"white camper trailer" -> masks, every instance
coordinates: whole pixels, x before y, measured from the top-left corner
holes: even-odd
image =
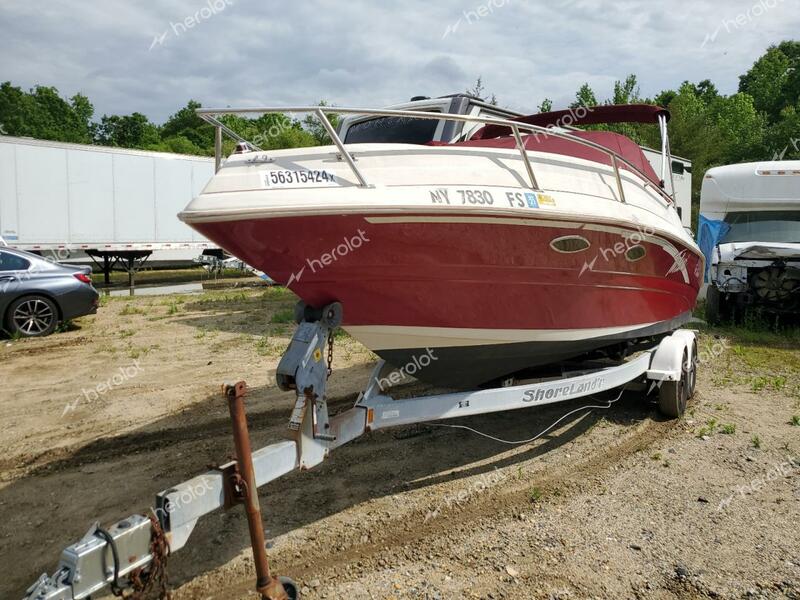
[[[774,312],[797,312],[800,308],[800,161],[772,161],[731,165],[710,169],[705,175],[702,187],[700,213],[706,219],[722,222],[721,235],[714,245],[710,261],[707,309],[709,319],[715,321],[744,306],[757,305]]]
[[[672,155],[670,167],[671,173],[665,176],[665,190],[674,197],[684,228],[691,231],[692,205],[692,164],[690,160]],[[645,146],[641,146],[643,153],[657,174],[662,172],[662,152]]]

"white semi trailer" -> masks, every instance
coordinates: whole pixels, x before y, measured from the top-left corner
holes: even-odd
[[[9,246],[46,255],[52,255],[63,261],[93,260],[104,270],[107,282],[110,270],[116,267],[127,271],[132,279],[135,272],[147,260],[163,262],[188,262],[204,253],[222,253],[217,247],[177,219],[176,214],[201,191],[214,173],[213,158],[26,139],[0,135],[0,238]]]

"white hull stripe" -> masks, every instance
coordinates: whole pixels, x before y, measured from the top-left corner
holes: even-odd
[[[644,323],[619,327],[580,329],[544,329],[540,330],[512,329],[481,329],[459,328],[390,326],[377,325],[371,326],[346,326],[346,331],[363,344],[372,350],[388,350],[406,348],[432,348],[491,345],[531,342],[558,342],[577,341],[610,336],[649,327],[657,323]]]

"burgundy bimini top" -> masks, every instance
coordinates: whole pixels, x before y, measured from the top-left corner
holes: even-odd
[[[670,115],[665,108],[653,105],[634,104],[630,105],[608,105],[535,114],[516,118],[511,121],[545,127],[574,126],[631,122],[642,123],[658,123],[659,116],[663,115],[669,121]],[[610,149],[627,160],[658,186],[662,183],[638,145],[627,137],[618,133],[603,131],[569,131],[570,135],[586,140]],[[603,152],[563,138],[548,135],[544,132],[528,134],[521,130],[526,150],[567,155],[611,165],[611,158]],[[490,124],[477,131],[470,140],[452,145],[478,147],[517,148],[510,127]],[[621,168],[627,168],[626,164],[620,164]]]

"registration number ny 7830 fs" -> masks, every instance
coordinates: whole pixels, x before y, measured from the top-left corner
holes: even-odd
[[[269,188],[302,187],[315,187],[332,186],[339,185],[336,176],[325,170],[273,170],[261,172],[262,187]]]

